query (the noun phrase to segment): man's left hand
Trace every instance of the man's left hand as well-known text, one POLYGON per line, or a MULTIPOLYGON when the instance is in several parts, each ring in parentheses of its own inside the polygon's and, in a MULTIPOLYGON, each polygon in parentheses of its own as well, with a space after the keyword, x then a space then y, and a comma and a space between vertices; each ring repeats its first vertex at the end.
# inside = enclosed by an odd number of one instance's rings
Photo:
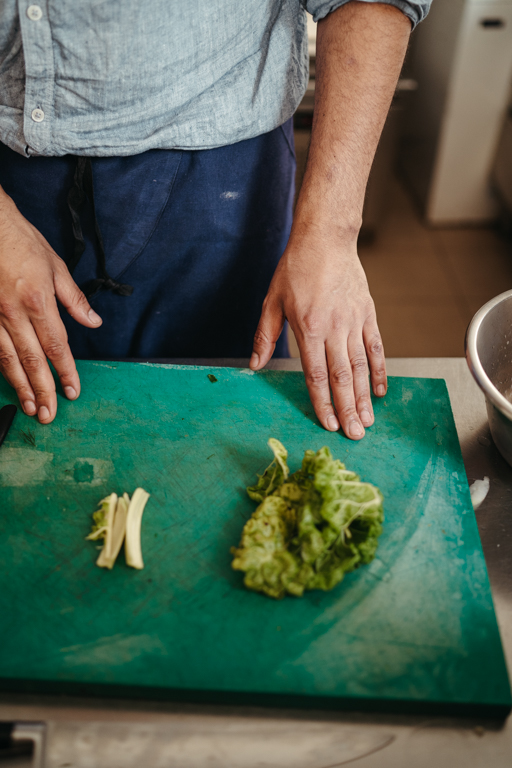
POLYGON ((382 397, 386 391, 385 359, 374 306, 364 272, 357 256, 355 235, 349 243, 343 235, 332 233, 327 237, 318 232, 298 232, 294 229, 288 245, 275 273, 265 302, 255 338, 251 368, 260 369, 270 360, 284 323, 288 319, 298 344, 307 386, 318 419, 327 430, 334 431, 341 427, 347 436, 357 440, 364 436, 364 428, 372 425, 374 420, 368 376, 370 370, 373 393, 382 397))

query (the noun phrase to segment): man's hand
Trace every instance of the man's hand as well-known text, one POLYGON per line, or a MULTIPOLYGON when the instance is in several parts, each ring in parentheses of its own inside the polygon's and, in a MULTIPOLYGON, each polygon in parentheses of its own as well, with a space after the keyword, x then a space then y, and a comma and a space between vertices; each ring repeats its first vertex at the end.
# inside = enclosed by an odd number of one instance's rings
POLYGON ((298 343, 307 385, 317 417, 326 429, 337 430, 341 424, 346 435, 354 439, 363 438, 365 428, 374 422, 368 379, 368 362, 375 396, 383 396, 386 391, 385 361, 373 304, 363 270, 357 255, 357 238, 361 223, 365 189, 373 158, 405 55, 411 27, 409 19, 392 5, 351 1, 318 23, 314 120, 307 167, 297 205, 290 239, 271 283, 255 338, 251 367, 256 370, 264 366, 271 357, 285 319, 289 321, 298 343))
POLYGON ((287 317, 297 339, 306 381, 314 409, 322 425, 331 432, 342 427, 347 436, 357 440, 364 436, 364 427, 370 427, 374 420, 368 380, 368 359, 370 366, 374 394, 381 397, 386 391, 386 375, 384 354, 373 304, 363 270, 357 257, 355 241, 348 243, 334 232, 328 238, 322 233, 313 231, 300 233, 295 229, 270 286, 255 339, 254 352, 260 360, 251 359, 251 367, 258 368, 268 363, 287 317))
POLYGON ((45 239, 19 212, 13 202, 0 188, 0 371, 16 391, 24 412, 29 415, 37 415, 41 423, 49 423, 55 418, 57 407, 55 384, 47 360, 51 361, 59 377, 66 397, 73 400, 79 396, 80 381, 68 343, 66 331, 57 309, 57 298, 73 318, 83 325, 92 328, 100 326, 102 321, 89 305, 85 297, 74 282, 65 264, 56 254, 45 239))

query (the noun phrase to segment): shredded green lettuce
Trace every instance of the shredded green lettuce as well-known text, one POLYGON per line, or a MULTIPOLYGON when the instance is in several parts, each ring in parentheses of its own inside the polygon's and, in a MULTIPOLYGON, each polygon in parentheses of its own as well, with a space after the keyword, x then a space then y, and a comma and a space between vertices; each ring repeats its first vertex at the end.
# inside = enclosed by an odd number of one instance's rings
POLYGON ((287 463, 287 451, 278 440, 271 438, 269 444, 275 458, 256 484, 247 488, 248 496, 260 504, 244 527, 239 547, 230 549, 234 556, 232 568, 245 572, 244 584, 250 589, 262 592, 274 598, 282 598, 287 594, 302 596, 305 590, 317 589, 330 590, 340 582, 346 573, 372 561, 376 551, 384 517, 382 504, 383 496, 375 486, 362 482, 357 474, 346 469, 343 463, 333 458, 328 448, 324 447, 316 452, 309 450, 305 452, 301 469, 290 475, 287 463))
POLYGON ((113 493, 99 501, 99 509, 93 513, 93 524, 91 532, 85 539, 94 540, 104 539, 105 545, 110 548, 110 542, 113 524, 118 499, 117 494, 113 493))

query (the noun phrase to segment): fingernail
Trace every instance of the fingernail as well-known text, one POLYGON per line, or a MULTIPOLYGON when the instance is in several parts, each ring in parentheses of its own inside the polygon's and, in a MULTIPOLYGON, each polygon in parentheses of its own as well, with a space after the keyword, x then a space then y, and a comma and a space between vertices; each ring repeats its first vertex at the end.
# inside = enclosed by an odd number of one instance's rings
POLYGON ((371 426, 372 422, 372 417, 368 409, 363 409, 360 415, 361 420, 364 426, 367 427, 371 426))
POLYGON ((259 356, 257 353, 253 352, 253 353, 250 360, 250 367, 257 367, 259 363, 259 356))
POLYGON ((90 321, 96 324, 101 323, 101 317, 92 309, 90 309, 88 313, 88 318, 89 316, 90 321))
POLYGON ((65 386, 64 389, 65 394, 68 399, 74 399, 77 397, 77 393, 75 389, 74 388, 70 386, 65 386))
POLYGON ((26 414, 29 415, 34 415, 36 412, 36 406, 34 402, 28 400, 23 403, 23 408, 26 414))
POLYGON ((382 397, 386 394, 386 389, 384 385, 383 384, 379 384, 376 389, 376 392, 377 396, 382 397))
POLYGON ((46 420, 50 417, 50 413, 47 407, 45 406, 41 406, 38 413, 40 421, 41 420, 42 421, 46 420))
POLYGON ((339 423, 335 416, 331 414, 328 418, 327 421, 328 428, 336 432, 339 428, 339 423))
POLYGON ((349 426, 349 434, 353 437, 358 437, 363 435, 364 431, 361 425, 357 421, 353 421, 349 426))

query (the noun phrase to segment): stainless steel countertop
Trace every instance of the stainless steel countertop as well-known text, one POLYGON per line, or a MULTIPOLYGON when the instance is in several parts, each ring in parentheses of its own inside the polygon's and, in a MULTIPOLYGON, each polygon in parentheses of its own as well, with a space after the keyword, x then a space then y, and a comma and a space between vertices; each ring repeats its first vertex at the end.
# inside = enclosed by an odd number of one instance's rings
MULTIPOLYGON (((155 703, 6 695, 0 696, 0 720, 46 722, 47 730, 44 768, 236 768, 333 768, 357 761, 358 768, 447 768, 510 768, 512 764, 512 719, 503 724, 482 721, 343 713, 215 707, 155 703)), ((490 493, 476 513, 508 665, 512 671, 512 471, 493 446, 487 423, 484 397, 473 380, 463 358, 388 359, 389 375, 446 378, 469 483, 486 475, 490 478, 490 493)), ((299 359, 270 361, 269 369, 301 370, 299 359)), ((246 360, 175 360, 194 364, 247 365, 246 360)))

